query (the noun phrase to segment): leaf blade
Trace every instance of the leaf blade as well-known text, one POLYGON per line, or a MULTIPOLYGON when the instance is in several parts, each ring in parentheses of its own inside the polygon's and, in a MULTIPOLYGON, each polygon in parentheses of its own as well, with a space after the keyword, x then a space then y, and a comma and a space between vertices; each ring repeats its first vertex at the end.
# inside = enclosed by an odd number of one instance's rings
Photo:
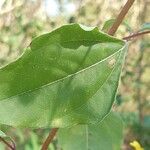
POLYGON ((123 124, 121 118, 116 114, 111 112, 111 113, 106 116, 102 122, 95 126, 96 125, 80 125, 69 128, 60 129, 58 133, 58 142, 61 147, 62 148, 66 150, 77 150, 75 149, 82 150, 86 150, 91 149, 95 150, 99 149, 104 150, 110 149, 108 150, 120 150, 120 148, 122 143, 123 133, 123 124))
MULTIPOLYGON (((0 69, 0 80, 1 84, 0 89, 0 123, 16 126, 23 127, 63 127, 81 123, 94 123, 98 120, 94 119, 98 117, 101 119, 109 112, 115 97, 115 93, 117 89, 120 73, 126 46, 124 42, 115 38, 113 38, 103 33, 99 32, 97 28, 88 28, 84 29, 80 25, 75 24, 64 26, 48 34, 40 36, 34 40, 24 54, 16 61, 0 69), (108 81, 112 84, 110 89, 108 84, 104 90, 107 91, 113 88, 113 93, 111 92, 107 98, 108 100, 106 107, 100 111, 94 112, 96 105, 88 103, 90 100, 105 82, 115 67, 115 69, 118 70, 111 80, 108 81), (89 120, 89 114, 91 114, 91 118, 89 120), (114 85, 110 82, 115 82, 115 85, 114 85), (87 110, 92 106, 91 110, 87 110), (91 42, 88 41, 93 38, 91 42), (82 39, 88 40, 86 42, 82 39)), ((101 106, 105 105, 104 99, 105 95, 100 92, 102 96, 98 105, 101 106)), ((98 96, 92 100, 98 101, 98 96)))

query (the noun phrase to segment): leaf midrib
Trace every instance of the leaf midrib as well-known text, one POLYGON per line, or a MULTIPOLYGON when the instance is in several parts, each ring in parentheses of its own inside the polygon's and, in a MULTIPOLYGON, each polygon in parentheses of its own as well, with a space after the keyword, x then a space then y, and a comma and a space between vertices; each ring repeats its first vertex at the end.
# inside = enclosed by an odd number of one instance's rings
MULTIPOLYGON (((115 70, 115 66, 111 71, 110 73, 104 82, 99 88, 97 91, 96 89, 96 91, 92 96, 92 97, 89 98, 89 100, 92 99, 93 96, 95 95, 96 95, 97 92, 102 89, 102 88, 106 83, 107 82, 114 71, 115 70)), ((85 104, 84 102, 81 106, 76 108, 69 112, 70 113, 63 116, 63 117, 70 116, 70 114, 74 111, 79 109, 85 106, 85 104)), ((120 60, 120 58, 121 54, 117 57, 119 57, 118 60, 120 60)), ((118 63, 114 64, 117 65, 117 64, 118 63)))
POLYGON ((122 49, 126 46, 124 45, 123 47, 114 53, 100 61, 94 64, 83 69, 78 71, 75 73, 68 75, 67 76, 60 79, 58 79, 50 83, 48 83, 44 85, 38 87, 34 89, 33 89, 23 92, 20 93, 9 97, 8 98, 0 99, 0 101, 8 100, 14 97, 23 95, 24 94, 28 93, 33 92, 46 87, 52 85, 56 83, 64 80, 68 78, 78 74, 93 67, 106 60, 118 53, 122 50, 124 50, 122 49))

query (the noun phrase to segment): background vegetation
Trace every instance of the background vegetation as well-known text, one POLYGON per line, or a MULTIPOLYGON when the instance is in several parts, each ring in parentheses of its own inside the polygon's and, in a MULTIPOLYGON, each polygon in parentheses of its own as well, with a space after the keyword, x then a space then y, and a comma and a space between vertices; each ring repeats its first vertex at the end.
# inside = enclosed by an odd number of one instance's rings
MULTIPOLYGON (((0 67, 15 59, 22 54, 24 50, 30 43, 33 38, 41 34, 49 32, 53 29, 62 25, 62 24, 73 23, 75 22, 90 26, 97 26, 101 29, 105 21, 116 17, 121 7, 127 0, 90 0, 1 0, 0 3, 0 67)), ((150 70, 149 66, 150 64, 150 41, 150 36, 148 35, 141 38, 134 39, 130 45, 126 62, 124 66, 120 84, 114 109, 120 113, 125 123, 124 138, 124 143, 122 146, 122 150, 131 150, 129 143, 135 139, 139 141, 144 148, 148 150, 150 146, 150 97, 149 93, 150 85, 150 76, 149 78, 150 70)), ((150 18, 149 14, 150 10, 150 0, 137 0, 134 4, 125 19, 125 23, 120 26, 118 31, 115 36, 121 38, 126 36, 133 32, 146 29, 146 23, 150 22, 150 18)), ((11 127, 7 130, 3 127, 7 134, 11 135, 16 143, 19 150, 25 149, 26 150, 35 150, 39 149, 41 144, 49 131, 49 129, 27 130, 15 129, 11 127)), ((53 144, 51 144, 50 150, 56 149, 60 149, 57 143, 57 139, 55 139, 53 144)), ((3 149, 3 144, 0 142, 0 149, 3 149)))

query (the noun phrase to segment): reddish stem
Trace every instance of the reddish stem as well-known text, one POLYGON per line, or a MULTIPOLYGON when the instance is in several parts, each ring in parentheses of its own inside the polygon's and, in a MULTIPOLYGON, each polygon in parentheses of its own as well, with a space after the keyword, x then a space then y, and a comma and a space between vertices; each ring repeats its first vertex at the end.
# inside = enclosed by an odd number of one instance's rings
POLYGON ((145 34, 149 34, 150 32, 150 31, 143 31, 145 32, 141 32, 135 33, 133 34, 123 38, 123 40, 129 40, 136 37, 141 36, 145 34))
POLYGON ((0 141, 1 141, 6 145, 12 150, 16 150, 14 142, 13 141, 13 146, 7 142, 4 138, 0 137, 0 141))
POLYGON ((135 0, 128 0, 127 3, 126 3, 117 17, 116 20, 108 32, 109 35, 114 35, 118 28, 122 22, 125 16, 129 10, 130 8, 133 4, 135 0))
POLYGON ((42 149, 40 150, 47 150, 49 145, 52 141, 58 130, 58 128, 52 128, 47 138, 44 143, 43 142, 42 149))

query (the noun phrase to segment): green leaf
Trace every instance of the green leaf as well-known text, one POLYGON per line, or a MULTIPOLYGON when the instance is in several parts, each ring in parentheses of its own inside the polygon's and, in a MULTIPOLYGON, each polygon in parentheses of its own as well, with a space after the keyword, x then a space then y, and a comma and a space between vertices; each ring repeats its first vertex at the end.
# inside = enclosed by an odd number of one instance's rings
POLYGON ((62 149, 67 150, 90 150, 88 149, 95 150, 120 150, 121 148, 122 141, 123 137, 123 125, 122 121, 119 116, 113 113, 109 113, 104 119, 104 120, 97 125, 83 125, 75 126, 71 128, 67 128, 61 129, 58 131, 58 142, 62 149))
POLYGON ((141 27, 140 31, 150 30, 150 22, 146 22, 148 23, 144 23, 141 27))
MULTIPOLYGON (((7 135, 3 132, 0 130, 0 137, 3 138, 7 138, 7 135)), ((5 150, 5 144, 1 142, 1 139, 0 142, 0 148, 1 150, 5 150)))
POLYGON ((102 31, 107 32, 108 32, 108 31, 115 21, 115 19, 111 19, 107 20, 104 24, 102 28, 102 31))
POLYGON ((15 61, 0 69, 0 123, 14 126, 25 127, 31 127, 35 128, 42 127, 64 127, 79 124, 93 124, 98 122, 109 112, 114 101, 122 66, 123 63, 127 45, 124 41, 117 39, 99 31, 97 27, 90 28, 76 24, 72 24, 63 26, 47 34, 38 37, 34 39, 23 55, 15 61))
POLYGON ((3 132, 0 130, 0 137, 4 138, 8 136, 3 132))

